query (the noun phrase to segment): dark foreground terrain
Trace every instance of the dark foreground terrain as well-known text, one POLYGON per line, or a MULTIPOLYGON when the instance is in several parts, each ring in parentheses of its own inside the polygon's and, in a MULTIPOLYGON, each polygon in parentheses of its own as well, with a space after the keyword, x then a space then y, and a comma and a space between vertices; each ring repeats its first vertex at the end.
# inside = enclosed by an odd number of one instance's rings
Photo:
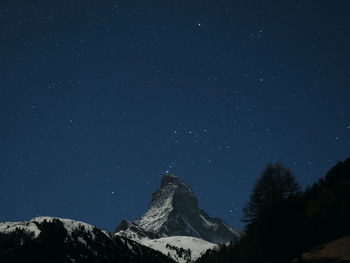
POLYGON ((197 261, 198 263, 217 262, 223 263, 228 262, 257 262, 261 263, 266 262, 349 262, 350 252, 349 236, 350 229, 350 158, 334 166, 325 176, 302 192, 288 170, 279 164, 268 166, 256 184, 250 200, 245 208, 245 219, 247 223, 245 233, 237 245, 223 246, 218 251, 209 251, 197 261))

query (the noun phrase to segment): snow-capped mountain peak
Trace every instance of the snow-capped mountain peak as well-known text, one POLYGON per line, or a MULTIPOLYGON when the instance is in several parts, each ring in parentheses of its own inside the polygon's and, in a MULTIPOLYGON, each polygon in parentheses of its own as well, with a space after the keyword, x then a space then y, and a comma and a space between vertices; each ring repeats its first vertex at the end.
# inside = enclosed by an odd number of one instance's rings
POLYGON ((132 236, 136 234, 141 237, 158 238, 176 236, 190 236, 202 239, 212 243, 225 243, 239 239, 240 232, 230 226, 222 220, 218 218, 212 218, 203 210, 199 208, 198 201, 191 188, 175 175, 167 173, 162 177, 161 181, 160 188, 152 194, 152 199, 147 212, 134 222, 129 222, 124 219, 117 228, 117 232, 122 231, 123 235, 132 236))

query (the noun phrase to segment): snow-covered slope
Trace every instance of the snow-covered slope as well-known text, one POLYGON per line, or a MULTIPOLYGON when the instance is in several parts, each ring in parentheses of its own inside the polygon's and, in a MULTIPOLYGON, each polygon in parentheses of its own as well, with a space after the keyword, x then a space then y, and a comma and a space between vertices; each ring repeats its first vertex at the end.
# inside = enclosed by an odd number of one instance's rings
POLYGON ((176 176, 172 174, 166 174, 162 177, 160 189, 153 193, 151 202, 147 212, 134 222, 123 220, 117 228, 116 232, 121 231, 124 233, 135 233, 140 237, 157 238, 175 236, 190 236, 202 239, 212 243, 226 243, 231 241, 235 242, 240 237, 240 232, 226 223, 222 220, 218 218, 212 218, 203 210, 199 208, 198 201, 191 188, 176 176))
POLYGON ((154 263, 159 262, 175 262, 168 257, 157 251, 125 237, 119 236, 83 222, 67 219, 52 217, 37 217, 28 221, 0 223, 0 262, 38 262, 36 263, 47 262, 122 262, 126 263, 145 262, 150 262, 154 263))
MULTIPOLYGON (((165 255, 180 263, 184 263, 193 262, 205 253, 208 249, 212 249, 217 245, 198 238, 187 236, 177 236, 167 237, 156 239, 150 239, 146 237, 139 237, 133 233, 129 238, 143 245, 153 249, 159 251, 165 255)), ((116 234, 124 236, 131 233, 123 233, 122 231, 116 234)))
POLYGON ((150 240, 145 239, 140 243, 151 248, 159 251, 166 255, 168 255, 173 259, 178 262, 193 262, 206 252, 208 249, 212 249, 217 245, 204 240, 193 237, 185 236, 174 236, 172 237, 168 237, 157 239, 150 240))
MULTIPOLYGON (((25 230, 34 233, 34 237, 38 237, 41 232, 37 224, 42 224, 44 221, 49 223, 54 221, 52 220, 58 220, 63 223, 64 228, 67 230, 68 235, 71 235, 73 231, 78 230, 76 229, 83 228, 87 232, 93 233, 94 226, 83 222, 74 220, 55 217, 47 217, 44 216, 40 217, 35 217, 28 221, 12 222, 6 222, 0 223, 0 232, 5 233, 13 232, 17 228, 25 230)), ((108 237, 111 235, 107 232, 103 230, 100 231, 108 237)))

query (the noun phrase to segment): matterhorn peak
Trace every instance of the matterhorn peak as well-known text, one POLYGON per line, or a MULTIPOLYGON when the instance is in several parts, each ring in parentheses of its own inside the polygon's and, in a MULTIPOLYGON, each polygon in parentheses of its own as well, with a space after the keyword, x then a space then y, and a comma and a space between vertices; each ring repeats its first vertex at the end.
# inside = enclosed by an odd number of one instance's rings
POLYGON ((172 189, 177 192, 181 192, 183 194, 194 195, 192 189, 178 177, 174 174, 170 173, 165 173, 161 179, 160 190, 165 189, 169 190, 172 189))
POLYGON ((181 179, 174 174, 172 173, 167 173, 169 172, 165 173, 161 179, 161 188, 165 187, 165 186, 170 184, 179 185, 184 184, 181 179))
POLYGON ((224 243, 236 240, 240 234, 237 230, 229 226, 222 220, 218 218, 211 218, 205 211, 200 209, 198 205, 198 201, 192 189, 177 176, 171 173, 165 173, 161 179, 160 188, 152 194, 152 199, 147 212, 134 222, 130 222, 123 220, 116 230, 119 233, 129 237, 133 236, 153 238, 169 237, 174 236, 190 236, 202 239, 214 243, 224 243))

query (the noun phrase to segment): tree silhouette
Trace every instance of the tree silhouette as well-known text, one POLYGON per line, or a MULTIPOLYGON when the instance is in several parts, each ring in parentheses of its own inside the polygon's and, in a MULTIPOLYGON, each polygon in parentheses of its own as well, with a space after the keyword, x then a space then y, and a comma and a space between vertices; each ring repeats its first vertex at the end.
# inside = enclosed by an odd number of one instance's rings
POLYGON ((259 216, 263 213, 263 211, 275 205, 300 191, 300 185, 296 182, 295 178, 289 169, 284 167, 281 163, 277 163, 274 165, 269 163, 258 180, 253 190, 250 200, 243 209, 244 215, 243 221, 248 223, 252 223, 256 221, 259 216))

